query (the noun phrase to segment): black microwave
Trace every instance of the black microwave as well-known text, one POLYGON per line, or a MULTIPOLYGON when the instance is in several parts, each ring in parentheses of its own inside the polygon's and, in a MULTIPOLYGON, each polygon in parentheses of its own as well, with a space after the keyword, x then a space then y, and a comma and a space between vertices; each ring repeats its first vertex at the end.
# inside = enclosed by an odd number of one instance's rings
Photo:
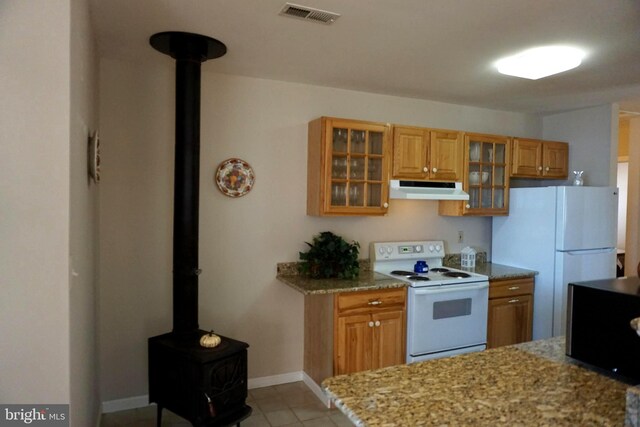
POLYGON ((640 383, 640 337, 630 323, 634 319, 640 317, 640 279, 636 277, 569 283, 568 289, 567 312, 566 351, 567 356, 616 374, 635 383, 640 383))

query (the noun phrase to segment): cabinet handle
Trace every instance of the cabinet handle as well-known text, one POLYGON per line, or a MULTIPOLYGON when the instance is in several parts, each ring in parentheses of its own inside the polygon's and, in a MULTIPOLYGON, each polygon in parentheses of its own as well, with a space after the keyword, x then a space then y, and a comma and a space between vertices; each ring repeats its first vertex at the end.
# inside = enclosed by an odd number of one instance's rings
POLYGON ((538 170, 541 171, 542 171, 543 167, 542 169, 542 166, 538 166, 538 170))
POLYGON ((373 327, 374 326, 374 322, 373 321, 369 321, 368 325, 369 327, 373 327))
POLYGON ((547 166, 546 168, 545 166, 545 171, 549 171, 550 169, 551 168, 547 166))
POLYGON ((388 208, 389 205, 386 201, 383 205, 384 208, 388 208))
POLYGON ((508 303, 516 303, 521 301, 518 299, 511 299, 513 300, 509 300, 508 303))
POLYGON ((380 325, 380 321, 376 321, 375 324, 376 327, 379 327, 380 325))
POLYGON ((428 172, 428 167, 425 166, 423 169, 423 172, 428 172))
POLYGON ((509 287, 508 290, 518 290, 519 288, 519 286, 511 286, 513 287, 509 287))
POLYGON ((375 306, 382 304, 382 301, 378 299, 376 300, 370 300, 368 303, 368 305, 375 306))
POLYGON ((434 167, 433 169, 432 167, 432 172, 435 173, 436 173, 438 169, 434 167))
POLYGON ((468 209, 471 208, 470 204, 466 204, 466 208, 468 209))

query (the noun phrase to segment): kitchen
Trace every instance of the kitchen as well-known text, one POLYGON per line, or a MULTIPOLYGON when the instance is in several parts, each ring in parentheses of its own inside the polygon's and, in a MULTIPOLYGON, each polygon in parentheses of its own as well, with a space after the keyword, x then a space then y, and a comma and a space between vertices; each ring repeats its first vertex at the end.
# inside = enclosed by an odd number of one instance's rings
MULTIPOLYGON (((302 367, 303 317, 302 296, 275 280, 276 263, 296 260, 307 239, 326 228, 361 243, 364 258, 370 241, 411 239, 417 227, 425 227, 424 238, 444 238, 449 252, 458 252, 469 244, 489 251, 491 239, 490 218, 452 218, 439 216, 436 202, 393 201, 386 218, 313 218, 306 215, 307 122, 322 115, 497 134, 526 136, 571 141, 570 167, 585 169, 587 185, 608 185, 611 172, 612 128, 612 106, 602 105, 540 117, 530 114, 359 91, 205 72, 203 83, 201 242, 201 326, 250 342, 250 385, 259 387, 275 381, 298 380, 302 367), (231 200, 219 193, 212 180, 215 168, 224 158, 237 157, 248 161, 257 173, 254 191, 242 198, 231 200), (459 230, 464 232, 464 243, 457 243, 459 230)), ((169 328, 170 294, 170 210, 172 146, 173 69, 170 60, 159 55, 149 63, 106 55, 100 59, 100 132, 102 140, 102 180, 91 188, 100 204, 99 243, 100 258, 95 267, 99 274, 99 359, 100 402, 143 401, 146 394, 146 338, 169 328), (145 299, 144 307, 130 302, 145 299)), ((26 324, 35 328, 41 319, 27 317, 26 324)), ((146 28, 148 34, 139 41, 146 46, 148 36, 156 29, 146 28)), ((38 295, 39 288, 28 291, 29 296, 38 295)), ((15 337, 16 348, 22 343, 21 338, 15 337)), ((22 378, 31 377, 17 368, 22 378)), ((25 166, 38 157, 30 156, 25 166)), ((215 61, 203 67, 215 67, 215 61)))

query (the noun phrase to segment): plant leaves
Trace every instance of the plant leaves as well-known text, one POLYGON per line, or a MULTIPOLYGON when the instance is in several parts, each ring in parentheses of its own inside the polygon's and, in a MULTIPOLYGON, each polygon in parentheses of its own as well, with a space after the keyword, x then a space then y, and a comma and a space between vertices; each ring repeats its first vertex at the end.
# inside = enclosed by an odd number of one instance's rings
POLYGON ((360 244, 354 241, 350 243, 346 242, 343 238, 329 231, 324 231, 313 237, 312 243, 305 242, 309 247, 308 252, 299 252, 300 259, 304 261, 299 267, 300 271, 313 277, 329 278, 334 277, 349 279, 353 279, 359 276, 359 264, 358 259, 360 244))

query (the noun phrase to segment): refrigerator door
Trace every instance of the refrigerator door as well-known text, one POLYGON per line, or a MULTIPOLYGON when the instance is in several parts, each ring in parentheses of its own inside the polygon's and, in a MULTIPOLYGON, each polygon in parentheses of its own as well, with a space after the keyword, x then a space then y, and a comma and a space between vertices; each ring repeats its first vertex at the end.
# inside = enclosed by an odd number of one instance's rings
POLYGON ((534 294, 533 339, 537 340, 551 337, 553 333, 553 309, 554 295, 556 212, 556 187, 537 187, 535 188, 510 188, 510 215, 503 217, 494 216, 492 228, 492 262, 536 271, 534 294))
POLYGON ((617 226, 618 192, 616 187, 575 187, 566 186, 557 188, 557 204, 556 219, 557 223, 556 244, 556 249, 560 251, 607 248, 615 248, 617 241, 617 226))
POLYGON ((615 248, 603 249, 580 251, 576 251, 556 252, 556 260, 553 319, 553 336, 565 335, 566 325, 567 297, 568 287, 568 283, 573 282, 604 279, 615 278, 616 274, 615 268, 616 254, 615 248))

